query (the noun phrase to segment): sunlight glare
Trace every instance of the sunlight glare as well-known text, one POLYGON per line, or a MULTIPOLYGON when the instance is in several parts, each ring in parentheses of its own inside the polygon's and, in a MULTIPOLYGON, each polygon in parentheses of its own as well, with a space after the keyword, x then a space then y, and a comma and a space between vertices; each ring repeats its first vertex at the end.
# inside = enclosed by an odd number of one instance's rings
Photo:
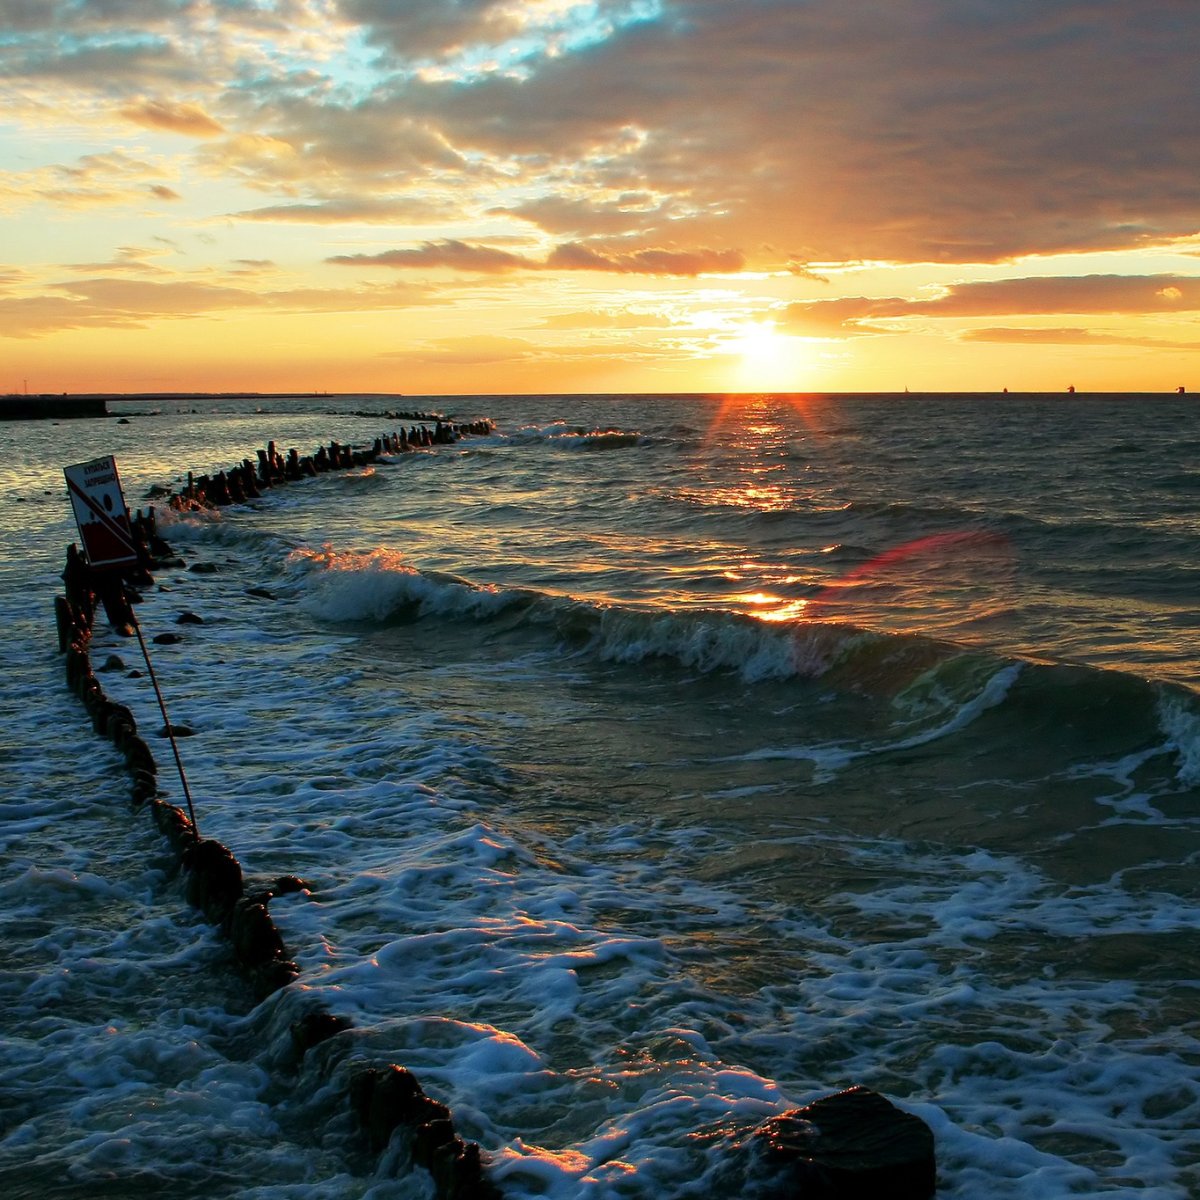
POLYGON ((799 375, 801 363, 801 340, 779 332, 773 321, 754 321, 741 325, 727 344, 729 351, 737 356, 737 364, 734 370, 735 385, 741 389, 756 391, 791 391, 802 390, 799 375))

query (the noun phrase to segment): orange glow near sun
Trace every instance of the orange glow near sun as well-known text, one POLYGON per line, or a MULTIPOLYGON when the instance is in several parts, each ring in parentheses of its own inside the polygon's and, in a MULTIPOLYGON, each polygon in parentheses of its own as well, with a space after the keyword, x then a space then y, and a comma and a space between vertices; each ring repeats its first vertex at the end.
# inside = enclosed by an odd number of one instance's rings
POLYGON ((746 391, 793 391, 802 389, 801 375, 804 364, 803 344, 801 340, 779 332, 774 322, 769 321, 749 321, 741 325, 725 346, 737 359, 733 371, 733 382, 736 389, 746 391))

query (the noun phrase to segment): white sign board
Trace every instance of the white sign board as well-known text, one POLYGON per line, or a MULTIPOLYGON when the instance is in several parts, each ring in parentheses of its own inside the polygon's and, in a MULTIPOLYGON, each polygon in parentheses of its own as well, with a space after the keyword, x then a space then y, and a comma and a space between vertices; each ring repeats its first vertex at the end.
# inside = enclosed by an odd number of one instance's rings
POLYGON ((114 457, 109 456, 63 468, 85 555, 91 567, 134 565, 139 559, 114 457))

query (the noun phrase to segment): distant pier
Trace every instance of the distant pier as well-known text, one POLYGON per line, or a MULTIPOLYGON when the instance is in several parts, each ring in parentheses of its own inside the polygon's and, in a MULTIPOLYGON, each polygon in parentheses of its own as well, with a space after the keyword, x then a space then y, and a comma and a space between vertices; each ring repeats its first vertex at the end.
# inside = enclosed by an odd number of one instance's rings
POLYGON ((101 418, 109 416, 106 398, 91 396, 43 395, 17 394, 0 397, 0 420, 72 419, 77 418, 101 418))

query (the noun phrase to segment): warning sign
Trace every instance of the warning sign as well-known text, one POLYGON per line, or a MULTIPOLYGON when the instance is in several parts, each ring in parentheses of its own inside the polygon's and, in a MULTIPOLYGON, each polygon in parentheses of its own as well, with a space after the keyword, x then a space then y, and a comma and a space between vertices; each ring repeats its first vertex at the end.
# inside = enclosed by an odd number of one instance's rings
POLYGON ((85 555, 92 567, 131 565, 139 561, 114 457, 109 456, 63 468, 85 555))

